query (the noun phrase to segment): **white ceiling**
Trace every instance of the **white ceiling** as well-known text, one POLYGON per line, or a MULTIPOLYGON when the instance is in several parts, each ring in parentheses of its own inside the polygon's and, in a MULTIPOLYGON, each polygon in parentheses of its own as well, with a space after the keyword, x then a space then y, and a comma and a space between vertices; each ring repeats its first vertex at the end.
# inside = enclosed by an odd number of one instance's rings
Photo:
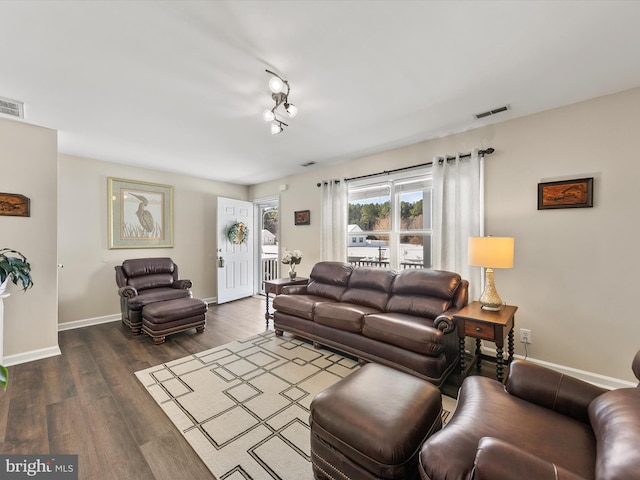
POLYGON ((5 1, 0 1, 0 96, 25 102, 25 121, 58 130, 61 153, 248 185, 305 171, 301 164, 312 161, 324 166, 380 151, 482 126, 640 85, 640 1, 144 1, 5 1), (271 135, 261 111, 274 105, 268 89, 268 67, 291 83, 290 99, 301 111, 281 135, 271 135), (471 115, 510 103, 512 110, 478 121, 471 115))

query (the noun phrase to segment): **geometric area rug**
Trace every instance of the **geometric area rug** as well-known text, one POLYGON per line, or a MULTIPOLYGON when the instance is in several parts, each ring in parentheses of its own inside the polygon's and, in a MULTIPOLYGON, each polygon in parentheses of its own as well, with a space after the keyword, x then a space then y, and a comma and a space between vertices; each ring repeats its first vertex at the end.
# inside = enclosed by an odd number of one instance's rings
POLYGON ((316 349, 308 343, 292 337, 276 337, 272 330, 241 341, 237 341, 137 372, 136 376, 174 424, 217 479, 222 480, 313 480, 310 459, 310 430, 308 422, 310 404, 315 395, 359 368, 358 362, 325 349, 316 349))

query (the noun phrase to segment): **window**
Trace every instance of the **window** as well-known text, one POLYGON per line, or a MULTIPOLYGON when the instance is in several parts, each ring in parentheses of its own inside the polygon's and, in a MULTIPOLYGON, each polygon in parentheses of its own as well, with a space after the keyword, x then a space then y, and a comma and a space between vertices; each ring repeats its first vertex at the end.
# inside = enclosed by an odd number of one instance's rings
POLYGON ((422 169, 403 176, 397 176, 349 182, 348 187, 348 261, 354 265, 383 266, 398 269, 431 267, 432 195, 431 169, 422 169))

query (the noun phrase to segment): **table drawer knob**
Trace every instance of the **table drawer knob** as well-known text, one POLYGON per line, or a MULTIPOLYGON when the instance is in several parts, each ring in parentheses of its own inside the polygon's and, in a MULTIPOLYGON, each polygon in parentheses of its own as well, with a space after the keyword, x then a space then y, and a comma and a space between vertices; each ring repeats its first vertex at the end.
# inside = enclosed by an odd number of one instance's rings
POLYGON ((476 332, 480 332, 482 330, 478 327, 476 327, 476 332))

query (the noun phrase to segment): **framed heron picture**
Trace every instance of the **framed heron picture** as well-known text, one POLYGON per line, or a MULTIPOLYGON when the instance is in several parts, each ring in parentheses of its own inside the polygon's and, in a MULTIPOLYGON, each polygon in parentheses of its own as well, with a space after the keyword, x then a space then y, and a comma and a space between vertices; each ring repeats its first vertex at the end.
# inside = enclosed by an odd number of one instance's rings
POLYGON ((109 177, 108 182, 108 213, 109 249, 132 248, 168 248, 173 247, 173 186, 165 185, 109 177))

